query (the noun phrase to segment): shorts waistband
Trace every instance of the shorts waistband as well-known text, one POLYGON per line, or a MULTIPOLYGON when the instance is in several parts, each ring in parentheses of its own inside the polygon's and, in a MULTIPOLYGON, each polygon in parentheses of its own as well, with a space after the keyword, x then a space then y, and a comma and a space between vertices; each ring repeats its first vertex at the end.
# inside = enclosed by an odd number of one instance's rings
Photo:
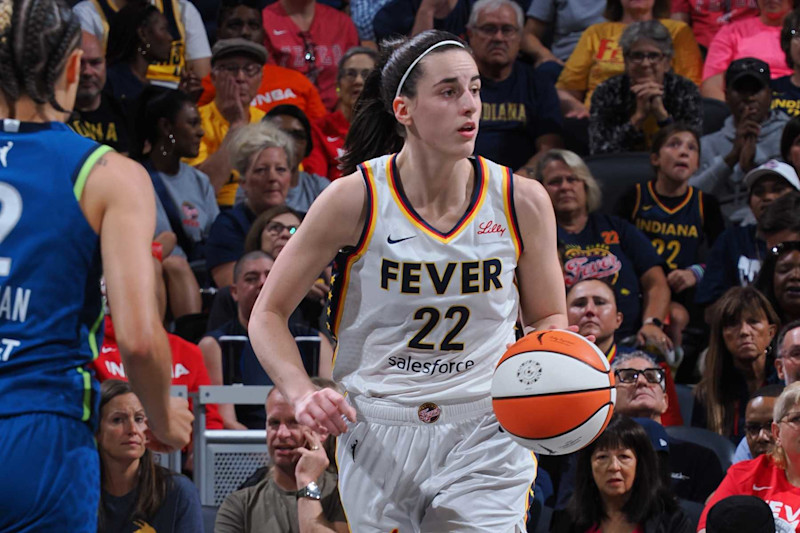
POLYGON ((427 401, 421 401, 419 405, 402 405, 384 399, 367 397, 359 395, 349 395, 348 399, 355 408, 358 420, 394 425, 429 425, 454 423, 482 417, 492 413, 492 404, 491 397, 469 402, 445 404, 427 401))

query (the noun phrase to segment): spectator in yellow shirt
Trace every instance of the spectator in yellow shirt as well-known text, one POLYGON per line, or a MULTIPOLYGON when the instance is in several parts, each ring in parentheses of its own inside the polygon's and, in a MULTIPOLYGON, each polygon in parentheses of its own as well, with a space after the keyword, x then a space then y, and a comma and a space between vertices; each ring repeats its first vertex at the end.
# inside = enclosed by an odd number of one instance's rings
POLYGON ((672 39, 675 52, 671 62, 673 72, 698 84, 701 80, 702 66, 702 57, 697 43, 691 29, 687 24, 669 18, 669 0, 654 0, 634 3, 624 0, 608 0, 604 16, 610 21, 594 24, 585 30, 579 42, 567 61, 556 85, 563 114, 569 118, 588 118, 591 96, 597 86, 612 76, 623 74, 625 70, 622 51, 619 45, 619 39, 628 24, 637 21, 657 19, 668 29, 672 39))
POLYGON ((261 45, 242 38, 219 40, 212 49, 212 68, 211 77, 216 93, 213 101, 199 108, 203 128, 205 132, 197 157, 187 162, 207 174, 215 190, 220 207, 230 207, 234 204, 238 183, 238 175, 234 172, 229 153, 229 140, 238 128, 247 124, 259 122, 266 113, 250 105, 257 93, 262 80, 262 69, 267 57, 266 49, 261 45))

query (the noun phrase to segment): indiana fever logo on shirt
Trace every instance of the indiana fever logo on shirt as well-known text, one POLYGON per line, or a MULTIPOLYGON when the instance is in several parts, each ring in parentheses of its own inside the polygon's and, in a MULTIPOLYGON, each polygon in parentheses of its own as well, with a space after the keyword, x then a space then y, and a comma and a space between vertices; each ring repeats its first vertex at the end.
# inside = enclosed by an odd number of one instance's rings
POLYGON ((616 255, 611 252, 608 244, 593 244, 584 248, 578 245, 567 245, 565 253, 565 263, 564 268, 566 285, 569 287, 584 279, 609 278, 609 283, 616 284, 622 264, 616 255))

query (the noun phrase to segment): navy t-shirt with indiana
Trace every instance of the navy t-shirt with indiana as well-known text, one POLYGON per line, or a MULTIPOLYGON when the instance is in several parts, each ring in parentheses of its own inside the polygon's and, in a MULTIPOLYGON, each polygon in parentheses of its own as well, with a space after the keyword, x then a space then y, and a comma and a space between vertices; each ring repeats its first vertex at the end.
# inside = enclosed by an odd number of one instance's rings
POLYGON ((663 262, 645 235, 630 223, 618 217, 593 212, 589 216, 585 227, 579 233, 570 233, 559 226, 558 237, 565 245, 564 269, 566 285, 570 287, 579 281, 585 279, 607 279, 616 289, 619 311, 623 313, 623 323, 616 333, 617 339, 622 339, 636 333, 641 323, 640 278, 646 271, 655 266, 663 266, 663 262))
POLYGON ((536 139, 543 134, 560 134, 562 121, 557 92, 544 76, 537 76, 532 65, 516 60, 510 77, 500 82, 494 82, 482 77, 481 86, 482 113, 474 153, 517 171, 536 153, 536 139))
POLYGON ((796 86, 791 80, 792 75, 790 75, 771 80, 772 98, 771 108, 781 110, 791 117, 800 116, 800 87, 796 86))

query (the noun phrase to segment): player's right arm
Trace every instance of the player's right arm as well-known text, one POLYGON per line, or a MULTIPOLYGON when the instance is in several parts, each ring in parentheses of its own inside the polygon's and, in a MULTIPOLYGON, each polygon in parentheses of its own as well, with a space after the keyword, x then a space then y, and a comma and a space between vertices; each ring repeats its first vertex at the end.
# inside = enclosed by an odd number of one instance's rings
POLYGON ((97 162, 89 174, 80 202, 81 207, 90 225, 100 235, 102 259, 108 299, 114 321, 115 332, 125 370, 133 389, 145 408, 150 428, 157 439, 167 448, 182 448, 190 441, 192 416, 187 401, 169 397, 171 357, 170 347, 157 310, 154 270, 152 266, 151 245, 155 228, 155 198, 149 175, 139 164, 115 153, 106 153, 97 162))
POLYGON ((357 244, 366 220, 366 187, 359 172, 335 181, 315 200, 296 233, 280 253, 254 306, 249 323, 249 335, 252 346, 260 362, 274 383, 295 409, 298 422, 322 433, 342 434, 346 429, 342 414, 354 421, 356 413, 341 395, 330 389, 317 390, 308 377, 295 342, 288 328, 288 318, 307 293, 309 289, 340 249, 357 244))

